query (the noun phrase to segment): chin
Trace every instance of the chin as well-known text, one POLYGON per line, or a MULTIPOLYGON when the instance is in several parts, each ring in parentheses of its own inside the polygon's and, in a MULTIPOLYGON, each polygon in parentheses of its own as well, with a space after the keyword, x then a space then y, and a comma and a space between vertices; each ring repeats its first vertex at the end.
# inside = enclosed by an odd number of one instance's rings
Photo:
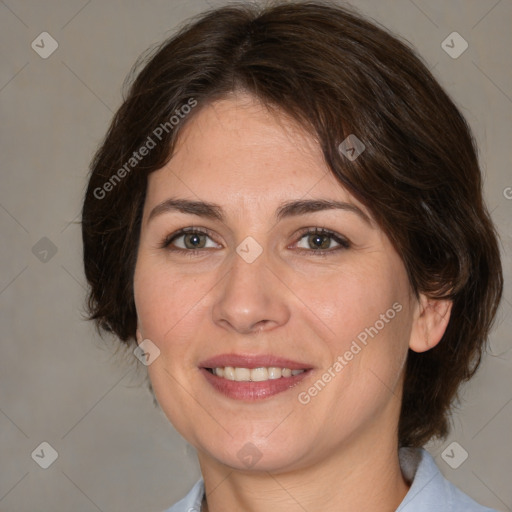
POLYGON ((199 451, 203 456, 214 460, 221 464, 239 471, 279 473, 298 468, 307 461, 307 452, 312 453, 313 449, 308 449, 304 439, 297 435, 295 443, 289 433, 283 431, 283 435, 269 440, 268 433, 261 436, 242 436, 238 435, 231 437, 226 434, 223 439, 211 438, 197 445, 199 451))

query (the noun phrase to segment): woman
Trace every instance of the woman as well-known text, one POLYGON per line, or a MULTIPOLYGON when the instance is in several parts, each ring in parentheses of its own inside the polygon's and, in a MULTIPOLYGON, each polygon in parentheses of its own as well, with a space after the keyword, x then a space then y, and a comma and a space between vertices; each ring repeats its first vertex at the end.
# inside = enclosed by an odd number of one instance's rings
POLYGON ((384 30, 346 10, 326 3, 300 1, 261 8, 241 4, 207 12, 160 46, 139 73, 94 160, 83 209, 84 265, 90 288, 90 317, 125 343, 137 344, 135 352, 146 365, 156 399, 175 428, 197 449, 202 477, 188 495, 168 511, 354 511, 482 511, 486 510, 443 479, 431 456, 421 448, 430 438, 447 436, 450 405, 460 385, 475 373, 502 293, 502 276, 496 234, 483 200, 481 178, 470 130, 458 110, 412 51, 384 30))

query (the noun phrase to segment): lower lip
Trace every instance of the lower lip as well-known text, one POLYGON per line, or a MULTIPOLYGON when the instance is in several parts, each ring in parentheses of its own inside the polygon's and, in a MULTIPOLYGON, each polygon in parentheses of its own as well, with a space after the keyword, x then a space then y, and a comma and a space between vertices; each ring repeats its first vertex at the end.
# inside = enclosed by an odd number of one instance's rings
POLYGON ((205 368, 201 368, 201 371, 209 383, 219 392, 232 399, 250 401, 261 400, 285 391, 297 385, 310 372, 307 370, 297 375, 289 377, 282 377, 278 379, 273 379, 265 381, 234 381, 219 377, 213 374, 205 368))

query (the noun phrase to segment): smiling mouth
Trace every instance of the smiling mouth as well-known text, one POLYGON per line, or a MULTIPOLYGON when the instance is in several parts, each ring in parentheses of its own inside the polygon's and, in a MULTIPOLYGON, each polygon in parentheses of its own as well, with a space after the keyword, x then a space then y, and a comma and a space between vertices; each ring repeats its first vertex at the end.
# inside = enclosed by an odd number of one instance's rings
POLYGON ((261 382, 286 378, 298 375, 306 371, 306 369, 295 369, 276 367, 268 367, 250 368, 226 366, 227 367, 222 367, 206 368, 207 371, 216 376, 227 380, 239 382, 261 382))
POLYGON ((238 354, 228 353, 215 356, 200 362, 198 366, 207 383, 215 390, 228 398, 248 402, 269 398, 293 388, 311 374, 313 368, 306 363, 270 354, 238 354))
POLYGON ((228 398, 245 402, 257 401, 270 398, 291 389, 297 385, 310 374, 312 368, 292 369, 284 367, 261 367, 251 368, 227 366, 225 367, 204 367, 200 368, 206 380, 215 390, 228 398))

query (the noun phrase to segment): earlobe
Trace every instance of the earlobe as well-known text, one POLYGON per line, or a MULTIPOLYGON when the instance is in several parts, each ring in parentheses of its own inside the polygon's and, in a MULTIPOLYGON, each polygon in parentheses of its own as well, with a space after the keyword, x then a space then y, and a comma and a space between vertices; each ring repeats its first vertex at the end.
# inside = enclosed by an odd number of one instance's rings
POLYGON ((143 341, 143 337, 138 327, 137 326, 136 333, 136 338, 137 344, 139 344, 143 341))
POLYGON ((413 322, 409 344, 409 348, 416 352, 424 352, 433 348, 439 343, 443 336, 448 325, 450 317, 452 305, 451 300, 429 298, 421 294, 417 304, 417 308, 413 322))

